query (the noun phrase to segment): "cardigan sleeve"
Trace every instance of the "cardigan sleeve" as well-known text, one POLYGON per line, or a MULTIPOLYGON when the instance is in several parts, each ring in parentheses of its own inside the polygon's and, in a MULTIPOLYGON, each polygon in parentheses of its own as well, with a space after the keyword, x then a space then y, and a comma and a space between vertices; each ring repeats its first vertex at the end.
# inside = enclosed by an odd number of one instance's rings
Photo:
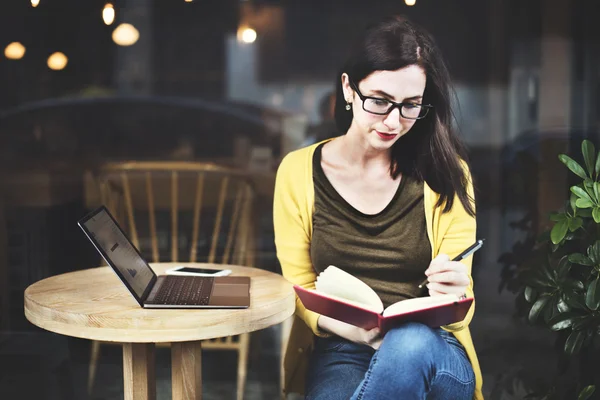
MULTIPOLYGON (((312 183, 312 177, 307 177, 308 171, 305 164, 307 155, 301 150, 286 155, 280 165, 277 172, 274 193, 273 218, 276 250, 278 259, 281 265, 283 276, 290 282, 309 289, 315 289, 316 274, 314 270, 310 256, 310 223, 308 219, 313 217, 308 211, 306 185, 312 183)), ((317 336, 328 336, 328 334, 317 327, 318 314, 306 309, 300 300, 296 296, 296 315, 301 318, 317 336)))
MULTIPOLYGON (((467 213, 458 196, 455 196, 451 212, 444 214, 444 217, 451 218, 448 228, 443 237, 439 252, 446 254, 452 259, 476 241, 476 219, 467 213)), ((442 327, 449 331, 459 331, 468 327, 473 317, 475 309, 475 303, 474 301, 464 320, 442 327)), ((473 255, 472 255, 461 261, 468 268, 469 284, 466 289, 466 293, 467 297, 474 297, 473 286, 472 274, 471 276, 473 255)), ((473 186, 471 176, 467 166, 463 164, 467 178, 467 192, 472 201, 473 207, 475 207, 473 186)))

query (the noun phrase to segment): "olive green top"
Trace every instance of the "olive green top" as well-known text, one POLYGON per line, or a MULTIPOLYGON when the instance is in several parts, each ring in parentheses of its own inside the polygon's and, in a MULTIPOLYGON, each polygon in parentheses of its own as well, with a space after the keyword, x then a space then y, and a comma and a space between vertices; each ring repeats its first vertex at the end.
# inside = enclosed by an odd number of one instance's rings
POLYGON ((329 265, 333 265, 357 277, 374 289, 381 299, 385 307, 398 301, 426 295, 426 291, 417 286, 425 279, 424 273, 431 260, 432 249, 427 234, 424 206, 423 183, 408 176, 403 176, 396 193, 386 208, 377 214, 370 215, 360 212, 341 197, 328 180, 321 166, 321 151, 323 144, 315 149, 313 160, 313 175, 315 194, 315 205, 313 217, 313 236, 310 248, 312 262, 317 274, 321 272, 329 265))

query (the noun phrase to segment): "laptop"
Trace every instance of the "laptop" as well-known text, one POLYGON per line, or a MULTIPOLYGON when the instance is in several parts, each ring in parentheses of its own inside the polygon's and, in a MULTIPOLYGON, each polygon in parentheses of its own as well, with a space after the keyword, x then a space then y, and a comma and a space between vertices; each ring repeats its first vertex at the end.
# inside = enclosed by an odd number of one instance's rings
POLYGON ((250 277, 235 276, 213 277, 162 275, 157 276, 125 234, 106 207, 101 206, 77 222, 91 242, 121 280, 141 307, 169 309, 176 308, 248 308, 250 303, 250 277))

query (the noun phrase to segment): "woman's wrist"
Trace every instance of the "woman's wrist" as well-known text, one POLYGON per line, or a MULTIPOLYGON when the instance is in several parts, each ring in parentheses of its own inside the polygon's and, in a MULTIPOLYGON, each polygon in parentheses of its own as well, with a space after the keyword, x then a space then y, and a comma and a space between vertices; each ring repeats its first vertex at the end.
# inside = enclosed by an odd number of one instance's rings
POLYGON ((328 333, 336 335, 352 341, 357 341, 353 334, 357 329, 356 327, 335 319, 326 316, 320 315, 317 321, 317 324, 320 329, 328 333))
POLYGON ((320 315, 317 320, 317 325, 320 330, 326 333, 331 334, 338 335, 336 336, 346 337, 343 331, 343 325, 346 325, 340 321, 331 318, 326 316, 320 315))
POLYGON ((317 320, 317 327, 322 331, 326 332, 331 333, 330 329, 328 329, 328 326, 330 326, 329 322, 329 318, 325 316, 321 315, 320 314, 317 320))

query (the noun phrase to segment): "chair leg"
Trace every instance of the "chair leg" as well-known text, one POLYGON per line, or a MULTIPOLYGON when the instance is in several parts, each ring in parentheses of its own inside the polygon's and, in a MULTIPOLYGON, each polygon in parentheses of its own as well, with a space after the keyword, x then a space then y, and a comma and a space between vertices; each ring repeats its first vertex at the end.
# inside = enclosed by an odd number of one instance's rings
POLYGON ((242 400, 244 396, 246 381, 247 372, 248 354, 249 349, 250 333, 245 333, 240 335, 239 340, 240 340, 240 344, 238 356, 237 387, 237 400, 242 400))
POLYGON ((88 395, 92 396, 91 395, 93 390, 94 385, 97 366, 100 348, 100 341, 92 341, 91 349, 91 353, 89 366, 88 377, 88 395))
POLYGON ((282 322, 280 326, 281 330, 280 335, 280 387, 281 399, 285 400, 286 396, 284 389, 284 378, 285 380, 284 371, 284 358, 287 347, 288 341, 292 326, 294 316, 292 316, 282 322))

